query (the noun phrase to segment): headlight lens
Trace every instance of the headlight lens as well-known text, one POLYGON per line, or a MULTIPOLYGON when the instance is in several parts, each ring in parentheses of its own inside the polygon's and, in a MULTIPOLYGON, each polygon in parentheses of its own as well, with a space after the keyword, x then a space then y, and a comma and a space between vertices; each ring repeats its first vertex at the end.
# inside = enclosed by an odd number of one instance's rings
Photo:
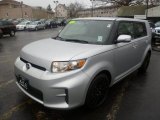
POLYGON ((74 61, 59 62, 53 62, 52 65, 52 72, 56 73, 59 72, 64 72, 74 70, 79 69, 83 67, 86 61, 87 60, 76 60, 74 61))

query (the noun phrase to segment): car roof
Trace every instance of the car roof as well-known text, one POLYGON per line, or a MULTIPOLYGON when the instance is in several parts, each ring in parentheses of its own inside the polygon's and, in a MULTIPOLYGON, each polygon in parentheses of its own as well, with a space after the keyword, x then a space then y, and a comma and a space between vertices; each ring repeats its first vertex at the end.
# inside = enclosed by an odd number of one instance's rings
POLYGON ((85 18, 77 18, 72 20, 102 20, 102 21, 106 20, 119 21, 137 21, 146 22, 146 20, 137 19, 129 18, 113 17, 89 17, 85 18))

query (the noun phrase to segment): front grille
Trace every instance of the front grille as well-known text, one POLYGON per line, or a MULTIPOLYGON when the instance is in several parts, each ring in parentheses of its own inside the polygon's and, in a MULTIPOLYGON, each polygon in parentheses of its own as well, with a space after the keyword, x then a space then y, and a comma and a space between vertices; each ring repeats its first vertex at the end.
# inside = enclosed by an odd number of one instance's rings
POLYGON ((30 63, 32 67, 34 67, 43 71, 46 71, 46 68, 36 65, 27 61, 22 58, 19 59, 25 63, 30 63))
MULTIPOLYGON (((42 101, 43 101, 43 95, 41 91, 33 87, 29 84, 29 81, 28 84, 28 89, 27 90, 22 86, 19 84, 23 89, 24 90, 36 98, 42 101)), ((16 76, 17 80, 18 84, 20 80, 20 76, 16 76)), ((27 81, 28 81, 28 80, 27 79, 27 81)))

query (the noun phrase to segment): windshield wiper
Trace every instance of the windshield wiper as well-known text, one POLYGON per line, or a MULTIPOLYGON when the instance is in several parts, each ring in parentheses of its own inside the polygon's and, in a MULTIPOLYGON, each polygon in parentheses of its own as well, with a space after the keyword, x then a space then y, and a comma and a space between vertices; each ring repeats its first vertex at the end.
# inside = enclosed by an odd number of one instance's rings
POLYGON ((52 37, 52 39, 61 40, 65 41, 65 39, 59 36, 55 36, 57 37, 52 37))
POLYGON ((90 43, 87 41, 74 39, 66 39, 65 41, 69 42, 73 42, 84 43, 90 43))

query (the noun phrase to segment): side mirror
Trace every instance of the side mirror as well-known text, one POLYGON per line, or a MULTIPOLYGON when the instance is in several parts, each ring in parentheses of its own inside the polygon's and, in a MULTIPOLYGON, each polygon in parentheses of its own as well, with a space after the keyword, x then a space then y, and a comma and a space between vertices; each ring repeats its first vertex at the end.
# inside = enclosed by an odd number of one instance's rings
POLYGON ((124 43, 131 42, 132 37, 129 35, 119 35, 117 41, 117 43, 124 43))

